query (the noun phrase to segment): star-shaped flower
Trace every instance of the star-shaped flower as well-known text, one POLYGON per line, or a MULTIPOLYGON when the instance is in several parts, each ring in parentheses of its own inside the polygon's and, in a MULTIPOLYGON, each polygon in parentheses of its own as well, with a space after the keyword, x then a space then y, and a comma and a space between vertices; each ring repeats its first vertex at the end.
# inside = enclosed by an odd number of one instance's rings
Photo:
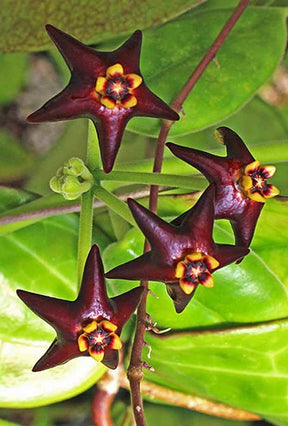
MULTIPOLYGON (((171 143, 166 143, 171 152, 176 156, 200 170, 210 183, 214 183, 216 188, 215 219, 226 219, 230 220, 235 236, 235 243, 242 246, 249 247, 256 227, 257 221, 266 199, 277 195, 280 191, 273 185, 267 184, 266 179, 270 178, 274 173, 276 169, 274 166, 267 166, 261 167, 259 161, 255 161, 252 155, 239 136, 233 131, 226 127, 221 127, 216 130, 215 135, 217 139, 227 147, 227 157, 221 157, 198 150, 181 146, 171 143)), ((185 213, 179 217, 177 224, 185 217, 185 213)))
POLYGON ((49 35, 56 45, 66 62, 71 72, 70 82, 64 90, 50 100, 38 110, 29 116, 27 120, 34 123, 49 121, 56 121, 84 117, 88 117, 94 122, 98 135, 104 172, 111 172, 121 141, 126 124, 132 117, 141 116, 160 118, 174 121, 179 119, 179 115, 147 88, 140 71, 139 67, 142 33, 138 30, 119 48, 111 52, 97 51, 93 49, 51 25, 47 25, 46 28, 49 35))
POLYGON ((173 299, 176 311, 180 313, 187 305, 199 284, 209 287, 213 286, 211 273, 218 269, 223 267, 248 254, 249 249, 242 247, 215 243, 212 237, 214 214, 214 202, 215 190, 214 185, 210 185, 193 208, 192 207, 179 226, 166 222, 133 200, 128 200, 129 206, 137 223, 151 245, 150 251, 131 261, 118 266, 107 273, 105 277, 113 279, 137 279, 159 281, 166 283, 169 295, 173 299))
POLYGON ((106 290, 102 263, 98 247, 94 245, 91 249, 86 262, 82 283, 78 297, 75 301, 68 301, 37 294, 22 290, 17 290, 17 294, 30 309, 47 322, 55 329, 57 336, 48 350, 33 367, 33 371, 39 371, 51 368, 82 355, 91 355, 96 361, 100 361, 109 368, 115 369, 118 364, 118 351, 121 347, 121 342, 119 336, 124 325, 135 310, 140 301, 143 289, 142 287, 135 288, 130 291, 110 299, 108 298, 106 290))

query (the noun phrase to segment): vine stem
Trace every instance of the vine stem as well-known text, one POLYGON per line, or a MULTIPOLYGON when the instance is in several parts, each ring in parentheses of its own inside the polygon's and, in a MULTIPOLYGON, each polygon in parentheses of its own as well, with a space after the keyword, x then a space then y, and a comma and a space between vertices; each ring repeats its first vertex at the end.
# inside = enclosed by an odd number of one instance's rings
MULTIPOLYGON (((143 377, 142 364, 142 349, 144 342, 146 311, 146 305, 148 290, 148 281, 142 281, 141 284, 144 288, 142 299, 137 311, 137 320, 136 331, 132 349, 130 363, 127 374, 130 383, 131 399, 134 415, 137 426, 146 426, 140 387, 140 383, 143 377)), ((236 8, 225 24, 206 54, 199 63, 184 85, 182 89, 172 103, 171 107, 179 113, 184 102, 199 79, 222 45, 240 17, 243 13, 249 4, 251 0, 241 0, 236 8)), ((155 173, 161 173, 165 143, 170 129, 173 123, 165 120, 162 125, 157 142, 153 171, 155 173)), ((157 213, 158 190, 158 186, 152 185, 150 189, 149 207, 151 211, 157 213)), ((145 242, 144 252, 150 248, 147 242, 145 242)))
MULTIPOLYGON (((93 203, 94 199, 93 188, 82 195, 81 199, 80 222, 79 226, 78 249, 78 290, 79 290, 82 278, 82 276, 86 260, 91 247, 92 234, 93 214, 93 203)), ((97 135, 94 126, 90 120, 89 122, 88 133, 87 150, 87 154, 86 161, 87 165, 90 170, 96 170, 99 166, 99 150, 98 146, 97 135)))

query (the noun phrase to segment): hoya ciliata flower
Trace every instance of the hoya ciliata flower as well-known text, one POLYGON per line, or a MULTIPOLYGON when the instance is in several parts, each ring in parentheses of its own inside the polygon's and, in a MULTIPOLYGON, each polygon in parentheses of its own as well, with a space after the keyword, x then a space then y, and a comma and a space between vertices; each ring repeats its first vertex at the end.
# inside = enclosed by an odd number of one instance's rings
POLYGON ((128 204, 137 223, 151 245, 150 251, 131 261, 118 266, 107 273, 105 277, 115 279, 137 279, 159 281, 164 282, 167 286, 168 293, 174 302, 175 308, 178 313, 184 309, 192 297, 199 283, 209 288, 213 286, 213 281, 211 275, 215 270, 223 267, 248 254, 249 249, 242 247, 215 243, 212 237, 214 214, 214 202, 215 190, 214 185, 210 185, 193 208, 191 208, 179 226, 166 222, 150 211, 131 199, 128 199, 128 204))
POLYGON ((82 283, 78 297, 75 301, 68 301, 37 294, 22 290, 17 290, 17 294, 30 309, 47 322, 55 329, 57 336, 48 350, 34 366, 32 371, 39 371, 51 368, 82 355, 91 355, 96 361, 100 361, 109 368, 115 369, 118 364, 118 351, 121 347, 121 342, 119 336, 123 327, 137 307, 141 298, 143 288, 139 287, 118 296, 109 299, 106 290, 102 263, 98 247, 94 245, 91 249, 86 262, 82 283))
MULTIPOLYGON (((215 219, 226 219, 230 220, 235 236, 235 244, 242 246, 249 247, 255 230, 256 224, 266 198, 274 197, 279 194, 279 190, 273 185, 267 183, 266 180, 272 176, 276 169, 274 166, 265 166, 261 167, 259 162, 255 160, 239 136, 233 131, 226 127, 221 127, 216 130, 215 135, 217 139, 227 147, 227 157, 221 157, 198 150, 169 143, 167 145, 174 155, 178 157, 200 170, 210 183, 214 183, 216 188, 215 219)), ((184 212, 175 224, 180 223, 185 216, 184 212)))
POLYGON ((142 40, 142 33, 138 30, 119 48, 111 52, 97 51, 93 49, 51 25, 47 25, 46 28, 49 35, 59 50, 66 62, 71 72, 70 82, 64 90, 50 100, 38 110, 29 116, 27 120, 34 123, 49 121, 56 121, 84 117, 88 117, 94 122, 98 135, 104 172, 111 172, 121 141, 126 124, 132 117, 141 116, 160 118, 174 121, 179 119, 179 115, 147 88, 139 68, 140 53, 142 40))

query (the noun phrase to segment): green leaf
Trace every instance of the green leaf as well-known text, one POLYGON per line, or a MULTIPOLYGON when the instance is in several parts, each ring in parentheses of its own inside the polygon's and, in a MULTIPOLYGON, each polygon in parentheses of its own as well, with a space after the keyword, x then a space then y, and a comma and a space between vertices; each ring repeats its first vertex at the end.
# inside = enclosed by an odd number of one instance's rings
POLYGON ((0 420, 0 426, 20 426, 20 425, 13 422, 12 424, 12 422, 1 419, 0 420))
POLYGON ((52 46, 44 29, 45 24, 50 23, 73 35, 84 42, 93 41, 98 43, 133 31, 137 28, 147 28, 167 21, 197 5, 202 0, 166 0, 160 3, 152 0, 148 0, 144 3, 139 2, 135 4, 132 0, 117 2, 113 1, 108 7, 103 3, 95 4, 94 0, 87 0, 83 3, 75 2, 63 2, 60 7, 56 0, 51 1, 33 2, 29 0, 3 0, 1 6, 1 13, 0 52, 13 52, 39 50, 52 46))
POLYGON ((22 179, 28 175, 32 168, 34 164, 34 158, 31 153, 27 151, 24 147, 20 145, 18 141, 8 133, 3 130, 0 130, 0 150, 1 154, 0 167, 0 182, 11 182, 22 179))
POLYGON ((145 372, 146 379, 164 386, 187 393, 222 402, 232 406, 254 412, 267 419, 277 424, 288 425, 287 382, 288 375, 287 364, 288 349, 287 345, 288 333, 288 320, 279 321, 251 326, 201 332, 172 334, 161 338, 149 333, 145 338, 152 348, 152 356, 148 361, 155 369, 155 373, 145 372))
MULTIPOLYGON (((171 299, 167 296, 164 283, 151 283, 151 289, 160 299, 156 299, 149 294, 148 298, 147 311, 158 324, 160 328, 172 327, 174 329, 182 329, 209 326, 217 324, 237 323, 254 323, 278 319, 288 316, 288 289, 287 268, 284 260, 288 255, 288 247, 286 242, 288 238, 287 217, 288 203, 269 199, 260 216, 251 248, 251 252, 239 265, 233 264, 221 269, 213 274, 215 286, 212 290, 199 286, 195 296, 181 314, 176 314, 171 299)), ((115 243, 108 247, 104 253, 105 270, 109 270, 114 267, 142 254, 144 237, 138 230, 132 229, 121 242, 115 243)), ((216 242, 233 244, 234 238, 228 221, 216 221, 214 236, 216 242)), ((130 288, 135 284, 122 280, 111 281, 111 289, 115 294, 130 288)), ((187 207, 191 206, 191 201, 187 207)))
POLYGON ((19 189, 4 186, 0 186, 0 201, 1 199, 0 208, 0 213, 8 211, 35 199, 37 197, 35 194, 19 189))
POLYGON ((6 55, 0 54, 0 105, 5 104, 13 100, 22 88, 26 81, 27 55, 21 54, 8 54, 6 55))
POLYGON ((1 274, 0 297, 1 301, 0 322, 1 347, 0 354, 1 375, 0 380, 0 407, 30 407, 47 404, 69 398, 84 391, 97 381, 105 370, 103 366, 96 363, 90 358, 78 358, 54 369, 32 374, 31 369, 35 363, 45 353, 55 336, 55 332, 50 326, 30 311, 16 295, 17 288, 65 299, 72 300, 76 298, 77 278, 77 244, 78 222, 77 215, 68 215, 46 220, 0 238, 0 254, 1 274))
MULTIPOLYGON (((144 401, 144 410, 146 423, 150 426, 174 426, 178 424, 182 426, 252 426, 253 422, 234 421, 201 414, 191 410, 173 406, 161 405, 144 401)), ((112 407, 112 416, 115 426, 132 426, 132 416, 131 407, 121 400, 117 400, 112 407), (130 421, 129 420, 129 415, 131 412, 130 421), (127 422, 123 419, 127 417, 127 422)))
MULTIPOLYGON (((178 135, 197 131, 215 123, 234 113, 246 103, 265 82, 271 75, 276 68, 285 50, 286 38, 286 9, 251 8, 246 10, 217 54, 220 69, 212 62, 206 70, 184 104, 185 116, 171 127, 171 135, 178 135)), ((180 19, 145 33, 142 61, 142 71, 146 82, 151 89, 167 102, 171 102, 207 51, 231 13, 231 10, 214 10, 193 14, 190 18, 180 19)), ((159 123, 153 119, 134 118, 127 127, 133 131, 155 136, 159 130, 159 123)))

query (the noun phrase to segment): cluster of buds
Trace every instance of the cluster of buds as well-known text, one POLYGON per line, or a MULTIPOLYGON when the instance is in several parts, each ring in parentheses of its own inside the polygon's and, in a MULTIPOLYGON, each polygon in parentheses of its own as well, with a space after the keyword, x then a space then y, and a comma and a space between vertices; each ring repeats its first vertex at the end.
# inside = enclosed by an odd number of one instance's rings
POLYGON ((73 200, 78 198, 84 193, 90 190, 93 185, 93 177, 89 170, 85 165, 83 161, 79 158, 74 157, 69 160, 65 162, 64 166, 58 169, 55 176, 51 178, 49 183, 50 187, 54 192, 62 194, 65 199, 69 200, 73 200))

